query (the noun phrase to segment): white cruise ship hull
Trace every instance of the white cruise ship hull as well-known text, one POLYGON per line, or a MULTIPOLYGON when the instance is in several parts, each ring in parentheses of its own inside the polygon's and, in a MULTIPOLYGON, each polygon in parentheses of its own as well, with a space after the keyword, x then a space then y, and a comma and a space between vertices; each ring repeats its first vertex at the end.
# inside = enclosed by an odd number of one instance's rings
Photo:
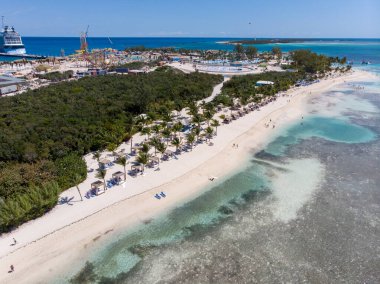
POLYGON ((3 52, 11 55, 22 55, 26 54, 26 49, 24 48, 5 48, 4 47, 3 52))

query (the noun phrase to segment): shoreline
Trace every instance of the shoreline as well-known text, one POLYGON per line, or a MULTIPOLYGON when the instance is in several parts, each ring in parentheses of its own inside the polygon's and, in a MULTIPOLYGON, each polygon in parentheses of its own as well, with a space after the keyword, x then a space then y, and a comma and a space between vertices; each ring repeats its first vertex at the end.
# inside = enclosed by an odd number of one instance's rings
MULTIPOLYGON (((205 144, 198 145, 191 153, 185 153, 181 155, 179 160, 173 160, 163 164, 159 173, 150 173, 146 177, 131 179, 125 184, 128 190, 133 191, 133 185, 146 190, 129 197, 119 194, 123 188, 107 193, 107 198, 97 199, 102 202, 102 208, 75 221, 52 231, 45 227, 50 224, 41 224, 49 233, 36 238, 35 226, 44 221, 45 216, 23 225, 14 232, 2 236, 0 240, 0 247, 2 251, 0 257, 0 282, 13 283, 32 283, 53 277, 68 269, 66 264, 83 261, 94 248, 99 245, 96 241, 115 234, 137 224, 141 224, 182 204, 200 195, 210 186, 216 185, 207 180, 210 176, 223 177, 230 175, 239 169, 249 157, 248 153, 252 153, 263 147, 277 129, 267 128, 263 125, 270 119, 278 125, 286 124, 300 118, 303 113, 302 105, 308 97, 309 92, 322 92, 345 81, 353 81, 368 77, 370 73, 355 70, 352 74, 348 74, 338 78, 323 79, 320 83, 305 87, 293 89, 289 92, 289 97, 280 97, 274 102, 262 107, 260 111, 254 111, 235 121, 218 129, 218 135, 214 139, 214 146, 209 146, 205 144), (18 246, 16 250, 9 250, 10 239, 16 234, 25 235, 24 246, 18 246), (160 200, 153 199, 154 193, 163 190, 167 193, 167 198, 160 200), (15 264, 15 272, 10 274, 6 273, 10 264, 15 264), (239 149, 231 148, 233 142, 239 144, 239 149), (115 200, 115 196, 120 198, 115 200)), ((80 202, 78 206, 74 206, 70 209, 72 216, 77 216, 75 208, 81 208, 80 202)), ((54 209, 47 215, 55 213, 54 209)), ((55 219, 57 224, 60 220, 55 219)))

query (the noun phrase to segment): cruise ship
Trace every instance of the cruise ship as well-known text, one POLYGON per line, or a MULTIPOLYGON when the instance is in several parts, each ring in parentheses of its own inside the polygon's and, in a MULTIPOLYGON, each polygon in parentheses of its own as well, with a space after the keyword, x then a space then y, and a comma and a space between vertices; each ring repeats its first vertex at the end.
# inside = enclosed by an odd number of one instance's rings
POLYGON ((0 35, 0 53, 5 53, 11 55, 21 55, 26 54, 26 50, 25 47, 22 42, 21 36, 15 31, 14 27, 8 26, 4 26, 4 24, 1 32, 0 35))

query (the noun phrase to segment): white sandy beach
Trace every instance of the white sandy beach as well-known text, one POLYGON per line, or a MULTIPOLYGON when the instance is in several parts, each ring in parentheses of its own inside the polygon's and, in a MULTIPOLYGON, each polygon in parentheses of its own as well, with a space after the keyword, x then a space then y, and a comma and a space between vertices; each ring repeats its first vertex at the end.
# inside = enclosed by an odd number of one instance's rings
MULTIPOLYGON (((66 191, 60 196, 74 197, 72 204, 59 205, 46 215, 23 225, 12 233, 2 235, 0 241, 0 283, 44 283, 67 269, 69 265, 84 260, 93 247, 111 235, 132 225, 141 223, 196 197, 211 183, 209 176, 223 177, 245 165, 250 153, 262 148, 278 126, 301 118, 304 113, 304 105, 310 93, 317 94, 345 81, 352 81, 368 78, 371 74, 361 71, 354 71, 353 74, 348 74, 338 78, 327 79, 309 86, 290 90, 287 96, 280 97, 275 101, 227 125, 223 125, 218 128, 218 134, 213 140, 214 145, 210 146, 205 143, 197 146, 191 152, 179 154, 177 159, 173 159, 160 165, 161 171, 148 170, 145 175, 134 178, 127 177, 127 182, 120 186, 112 188, 102 195, 80 202, 75 187, 66 191), (165 191, 167 197, 160 200, 154 198, 155 193, 165 191), (264 126, 271 119, 276 128, 264 126), (15 266, 14 273, 7 273, 11 264, 15 266), (17 240, 17 245, 11 246, 13 237, 17 240), (231 147, 234 143, 239 145, 238 149, 231 147)), ((89 184, 80 184, 81 190, 89 189, 89 184)), ((123 168, 117 165, 109 174, 123 168)), ((86 161, 91 164, 92 157, 88 154, 86 161)))

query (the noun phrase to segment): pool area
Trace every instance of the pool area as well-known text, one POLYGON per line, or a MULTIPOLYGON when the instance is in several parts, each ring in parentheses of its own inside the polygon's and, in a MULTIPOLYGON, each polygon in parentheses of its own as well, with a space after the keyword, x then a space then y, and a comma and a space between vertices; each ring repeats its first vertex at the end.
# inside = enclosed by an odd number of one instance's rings
POLYGON ((201 71, 202 72, 223 73, 248 73, 252 72, 257 69, 253 67, 242 67, 226 66, 208 65, 197 65, 197 70, 201 71))

